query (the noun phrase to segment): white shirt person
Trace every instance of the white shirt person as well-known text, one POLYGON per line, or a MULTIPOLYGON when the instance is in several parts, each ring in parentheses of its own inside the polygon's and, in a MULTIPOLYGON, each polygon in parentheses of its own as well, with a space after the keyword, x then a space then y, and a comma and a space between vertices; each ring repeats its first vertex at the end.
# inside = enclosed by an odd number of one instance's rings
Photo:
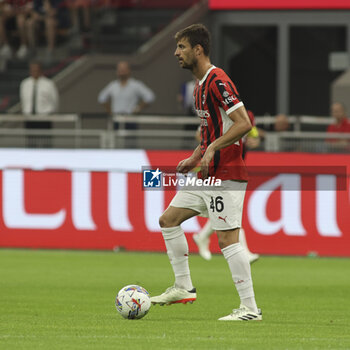
POLYGON ((22 113, 26 115, 31 114, 50 114, 58 112, 59 106, 59 96, 57 88, 53 81, 42 74, 42 69, 40 63, 32 62, 30 65, 30 77, 24 79, 20 85, 20 98, 22 113))
POLYGON ((109 83, 98 95, 98 103, 105 104, 108 114, 133 114, 140 113, 144 108, 155 100, 155 95, 151 89, 146 86, 143 82, 130 77, 130 68, 128 62, 122 61, 117 64, 117 75, 118 79, 109 83))

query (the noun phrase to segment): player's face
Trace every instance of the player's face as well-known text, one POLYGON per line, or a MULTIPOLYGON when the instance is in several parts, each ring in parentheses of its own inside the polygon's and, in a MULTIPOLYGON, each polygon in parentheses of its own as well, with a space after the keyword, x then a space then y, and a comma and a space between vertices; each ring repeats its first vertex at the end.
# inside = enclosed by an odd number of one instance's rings
POLYGON ((174 55, 178 58, 180 66, 185 69, 188 69, 193 70, 197 62, 197 60, 195 56, 194 50, 186 37, 182 39, 180 39, 177 43, 177 47, 175 52, 174 55))

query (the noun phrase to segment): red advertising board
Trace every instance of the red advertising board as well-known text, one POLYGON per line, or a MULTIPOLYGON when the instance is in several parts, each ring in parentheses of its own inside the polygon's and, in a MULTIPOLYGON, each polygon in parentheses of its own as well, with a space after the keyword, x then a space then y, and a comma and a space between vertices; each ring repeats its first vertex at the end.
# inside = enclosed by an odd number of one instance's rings
MULTIPOLYGON (((145 191, 142 187, 141 167, 169 166, 188 156, 188 151, 109 151, 1 150, 0 158, 0 247, 64 248, 71 249, 122 249, 140 251, 166 251, 158 224, 158 218, 170 202, 174 194, 174 190, 160 191, 145 191)), ((350 256, 350 201, 349 178, 345 173, 349 175, 350 155, 320 155, 296 153, 257 153, 251 152, 248 157, 249 169, 269 166, 276 170, 255 178, 250 182, 246 196, 243 221, 250 250, 263 254, 306 255, 310 253, 316 253, 322 256, 350 256), (342 175, 331 173, 336 166, 346 170, 342 175), (309 166, 316 171, 308 172, 309 166), (293 188, 285 187, 292 182, 293 188)), ((188 238, 191 251, 197 251, 190 235, 206 223, 204 218, 192 218, 183 225, 188 238)), ((211 243, 213 252, 220 252, 214 234, 211 243)))
POLYGON ((343 9, 350 9, 350 2, 347 0, 332 0, 334 1, 326 0, 286 0, 282 1, 274 0, 248 0, 244 1, 226 0, 209 0, 209 8, 212 10, 230 10, 228 9, 237 10, 269 10, 267 9, 276 10, 299 9, 343 9))

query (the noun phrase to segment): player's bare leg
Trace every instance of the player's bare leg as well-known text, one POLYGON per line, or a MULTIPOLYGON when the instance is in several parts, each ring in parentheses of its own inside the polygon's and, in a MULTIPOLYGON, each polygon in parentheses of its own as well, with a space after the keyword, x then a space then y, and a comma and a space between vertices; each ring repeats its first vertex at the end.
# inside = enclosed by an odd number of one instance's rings
POLYGON ((196 290, 192 284, 188 261, 188 246, 186 238, 180 224, 186 220, 194 216, 198 215, 198 212, 190 209, 169 206, 160 218, 159 222, 161 227, 164 240, 166 245, 167 251, 175 276, 175 282, 174 286, 170 287, 165 292, 158 296, 151 297, 152 304, 168 305, 178 303, 184 303, 196 301, 196 290))
POLYGON ((234 309, 230 315, 218 319, 223 321, 236 320, 262 320, 261 312, 257 307, 254 294, 250 265, 244 249, 239 242, 239 228, 231 230, 223 231, 217 230, 218 242, 224 256, 228 263, 234 283, 235 285, 241 301, 241 305, 238 309, 234 309))

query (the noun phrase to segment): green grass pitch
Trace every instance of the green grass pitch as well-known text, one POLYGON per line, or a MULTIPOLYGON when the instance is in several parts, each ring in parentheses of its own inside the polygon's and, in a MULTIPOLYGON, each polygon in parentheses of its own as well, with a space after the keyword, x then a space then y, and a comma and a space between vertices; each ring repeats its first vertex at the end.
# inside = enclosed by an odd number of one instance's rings
POLYGON ((172 271, 166 254, 63 251, 9 250, 3 248, 0 252, 0 349, 171 349, 350 349, 350 259, 303 258, 283 257, 263 257, 252 265, 253 277, 257 301, 263 312, 263 322, 218 322, 217 318, 230 313, 232 308, 238 306, 239 302, 226 262, 222 256, 214 256, 211 262, 205 261, 195 254, 190 257, 193 284, 197 287, 197 301, 191 305, 153 306, 147 316, 140 320, 125 320, 117 313, 114 302, 118 290, 126 284, 140 284, 155 296, 173 283, 172 271))

